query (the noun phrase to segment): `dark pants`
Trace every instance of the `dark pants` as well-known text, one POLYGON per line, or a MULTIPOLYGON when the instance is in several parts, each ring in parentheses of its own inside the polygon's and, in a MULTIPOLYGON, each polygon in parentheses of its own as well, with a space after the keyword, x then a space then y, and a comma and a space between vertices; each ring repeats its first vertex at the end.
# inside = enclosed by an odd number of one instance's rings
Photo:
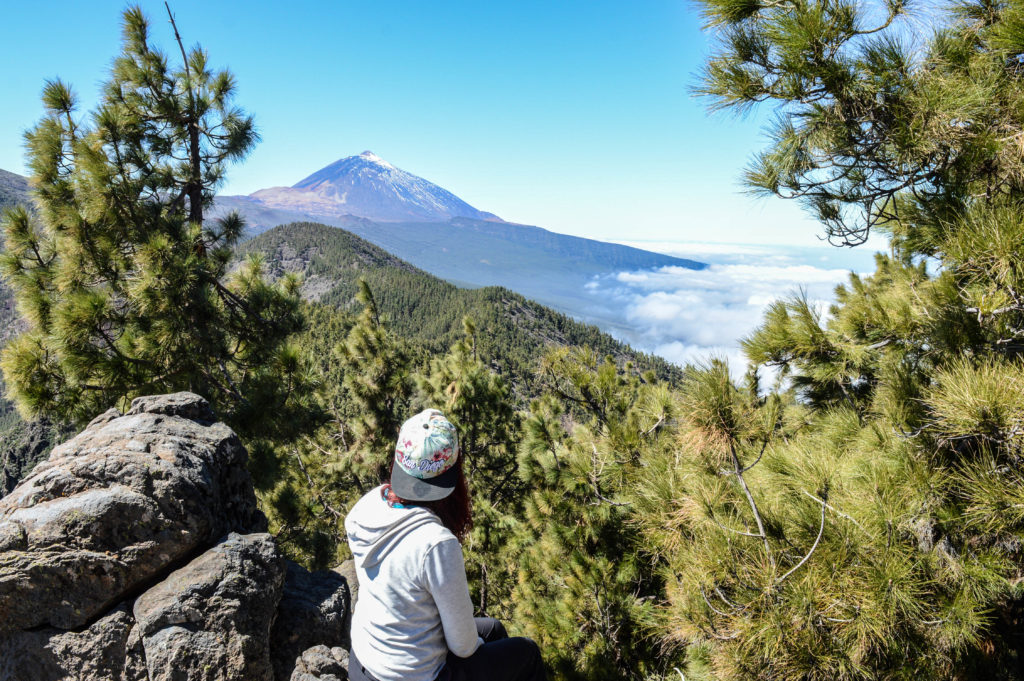
MULTIPOLYGON (((436 681, 547 681, 538 646, 530 639, 519 637, 509 638, 504 627, 498 620, 490 618, 475 618, 478 634, 485 642, 470 658, 460 658, 450 653, 436 681)), ((355 656, 350 654, 349 681, 374 681, 362 668, 355 656)))

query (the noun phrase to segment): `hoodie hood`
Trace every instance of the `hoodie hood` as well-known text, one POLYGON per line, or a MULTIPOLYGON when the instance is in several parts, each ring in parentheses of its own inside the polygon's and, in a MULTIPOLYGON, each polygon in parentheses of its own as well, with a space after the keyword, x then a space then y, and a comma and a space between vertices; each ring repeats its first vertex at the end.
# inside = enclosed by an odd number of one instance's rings
POLYGON ((382 487, 376 487, 361 498, 350 511, 345 520, 345 526, 347 537, 356 565, 365 570, 378 565, 398 544, 402 539, 415 529, 427 524, 441 524, 437 516, 423 507, 391 508, 381 496, 382 487))

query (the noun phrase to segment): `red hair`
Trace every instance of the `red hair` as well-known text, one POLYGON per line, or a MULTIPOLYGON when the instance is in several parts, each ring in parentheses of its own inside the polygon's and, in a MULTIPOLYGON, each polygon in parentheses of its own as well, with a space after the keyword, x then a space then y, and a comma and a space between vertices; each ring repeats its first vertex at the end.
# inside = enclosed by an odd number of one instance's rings
POLYGON ((406 506, 419 506, 432 511, 438 516, 444 526, 454 534, 461 543, 472 527, 472 511, 468 487, 462 465, 462 457, 457 458, 456 465, 458 472, 458 476, 455 488, 447 497, 434 501, 419 501, 402 499, 396 495, 389 484, 386 488, 386 498, 389 504, 397 503, 406 506))

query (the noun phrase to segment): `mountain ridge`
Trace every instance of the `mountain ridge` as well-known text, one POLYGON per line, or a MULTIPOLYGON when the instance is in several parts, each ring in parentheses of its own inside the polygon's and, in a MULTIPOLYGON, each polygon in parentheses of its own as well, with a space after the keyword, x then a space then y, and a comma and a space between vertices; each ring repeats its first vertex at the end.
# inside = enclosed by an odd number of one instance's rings
POLYGON ((351 230, 376 243, 373 232, 385 233, 402 225, 444 224, 537 244, 565 255, 593 252, 595 247, 606 255, 614 251, 633 257, 605 258, 594 264, 605 266, 633 268, 676 266, 699 269, 706 265, 699 262, 598 240, 557 233, 538 226, 506 221, 493 214, 474 208, 446 189, 396 167, 370 151, 365 151, 357 156, 344 157, 318 170, 291 186, 277 186, 258 190, 248 195, 217 196, 218 211, 237 210, 249 218, 249 235, 254 236, 280 224, 308 219, 351 230))
MULTIPOLYGON (((325 363, 351 322, 358 276, 365 276, 373 286, 382 310, 392 319, 397 334, 409 336, 422 361, 443 352, 462 335, 461 318, 466 315, 475 318, 480 332, 481 353, 492 358, 492 367, 504 371, 522 398, 528 397, 534 377, 529 365, 544 348, 563 344, 581 344, 676 381, 682 371, 660 358, 636 351, 594 327, 583 324, 504 287, 461 289, 424 271, 352 233, 329 225, 286 225, 238 245, 238 256, 258 251, 265 255, 271 275, 298 270, 305 278, 303 293, 309 302, 310 328, 304 340, 316 350, 317 361, 325 363)), ((23 422, 3 393, 3 382, 0 376, 0 492, 6 492, 49 452, 51 445, 67 434, 66 427, 45 421, 23 422)), ((0 347, 21 328, 11 289, 0 279, 0 347)), ((0 170, 0 206, 12 206, 29 201, 29 181, 13 173, 0 170)), ((364 219, 362 225, 369 227, 376 224, 364 219)), ((496 228, 505 223, 487 223, 496 228)))
MULTIPOLYGON (((208 216, 213 218, 237 209, 249 224, 246 238, 251 238, 277 225, 300 222, 315 222, 345 229, 434 276, 464 287, 502 286, 585 323, 596 324, 604 331, 625 339, 632 330, 624 324, 617 301, 596 294, 591 284, 596 278, 614 276, 622 271, 644 270, 670 266, 701 270, 706 264, 618 244, 561 234, 538 227, 503 221, 497 218, 452 217, 443 222, 433 221, 378 222, 372 219, 348 214, 324 218, 297 210, 275 208, 250 197, 218 197, 208 216)), ((0 176, 0 187, 10 187, 4 195, 28 201, 28 180, 5 170, 0 176)), ((358 167, 372 166, 390 172, 393 166, 369 151, 356 158, 358 167)), ((317 186, 334 172, 321 169, 296 183, 308 187, 317 186)), ((0 290, 0 305, 12 306, 12 301, 0 290)))

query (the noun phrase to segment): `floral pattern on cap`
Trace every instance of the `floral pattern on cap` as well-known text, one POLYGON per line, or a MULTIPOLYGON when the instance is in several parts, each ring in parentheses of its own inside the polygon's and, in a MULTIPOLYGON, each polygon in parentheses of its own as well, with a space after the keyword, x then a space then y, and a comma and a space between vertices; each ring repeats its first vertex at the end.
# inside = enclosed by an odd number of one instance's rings
POLYGON ((409 475, 421 479, 429 479, 440 475, 448 470, 456 463, 459 453, 458 435, 454 425, 449 422, 441 412, 435 409, 427 409, 405 421, 401 427, 395 451, 395 459, 400 468, 409 475))

